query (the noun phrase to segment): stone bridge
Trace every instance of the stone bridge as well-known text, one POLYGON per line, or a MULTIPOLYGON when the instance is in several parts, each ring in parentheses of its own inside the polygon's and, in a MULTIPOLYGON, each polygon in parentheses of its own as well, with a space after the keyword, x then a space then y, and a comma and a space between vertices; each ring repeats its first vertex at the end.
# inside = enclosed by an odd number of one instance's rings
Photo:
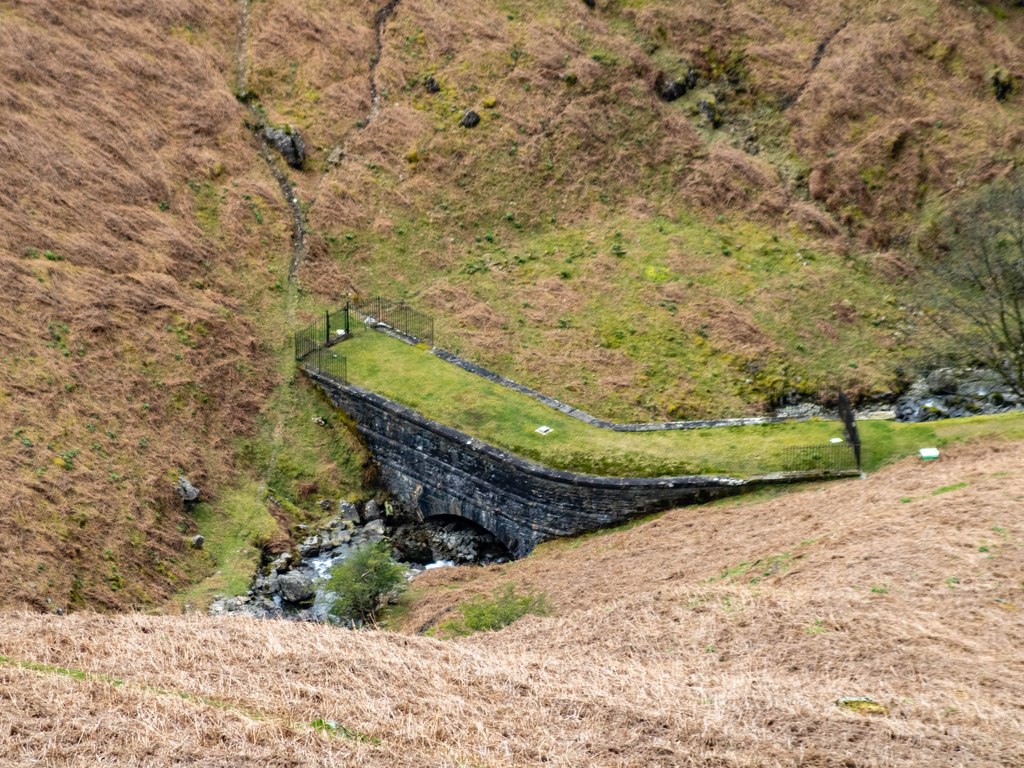
POLYGON ((527 555, 538 543, 552 538, 577 535, 655 511, 702 502, 768 485, 835 476, 835 472, 782 473, 747 479, 707 476, 644 478, 601 477, 556 470, 525 460, 437 422, 382 396, 306 369, 306 375, 318 383, 336 406, 353 419, 379 469, 384 485, 398 502, 424 519, 440 515, 455 515, 472 521, 489 531, 517 557, 527 555))

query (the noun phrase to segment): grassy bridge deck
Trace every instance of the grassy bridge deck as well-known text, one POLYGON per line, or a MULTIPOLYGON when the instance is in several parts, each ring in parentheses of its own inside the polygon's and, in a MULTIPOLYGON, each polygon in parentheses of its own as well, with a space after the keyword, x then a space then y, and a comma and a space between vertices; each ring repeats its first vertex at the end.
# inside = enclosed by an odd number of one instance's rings
MULTIPOLYGON (((525 395, 510 390, 436 358, 422 347, 415 347, 355 325, 355 334, 335 349, 348 359, 348 380, 419 411, 422 415, 517 454, 555 468, 600 475, 648 477, 695 474, 721 474, 743 477, 784 470, 787 451, 797 446, 825 445, 834 437, 843 437, 839 421, 816 420, 763 425, 637 433, 618 432, 597 428, 554 410, 525 395), (543 424, 553 430, 544 436, 534 431, 543 424)), ((916 453, 919 448, 982 435, 1003 435, 1009 438, 1024 438, 1024 412, 917 424, 862 420, 858 425, 864 445, 863 467, 869 471, 891 460, 916 453)))

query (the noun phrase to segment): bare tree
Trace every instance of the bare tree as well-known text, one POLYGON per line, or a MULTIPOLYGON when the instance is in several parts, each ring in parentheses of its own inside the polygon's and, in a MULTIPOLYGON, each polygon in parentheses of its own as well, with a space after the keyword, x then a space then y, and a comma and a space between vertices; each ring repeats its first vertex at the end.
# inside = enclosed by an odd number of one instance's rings
POLYGON ((927 314, 941 332, 954 342, 956 353, 964 363, 979 364, 999 373, 1017 395, 1024 396, 1024 178, 999 180, 953 208, 944 219, 923 251, 925 306, 927 314))

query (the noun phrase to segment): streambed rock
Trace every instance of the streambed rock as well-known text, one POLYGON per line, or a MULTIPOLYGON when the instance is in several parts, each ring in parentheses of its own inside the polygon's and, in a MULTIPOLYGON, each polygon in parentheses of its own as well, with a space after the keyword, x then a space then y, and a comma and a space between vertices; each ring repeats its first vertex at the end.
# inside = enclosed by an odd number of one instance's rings
POLYGON ((305 603, 314 597, 316 590, 314 586, 313 579, 309 574, 300 570, 295 570, 281 575, 277 580, 278 590, 284 600, 298 604, 305 603))
POLYGON ((384 510, 375 500, 364 504, 361 516, 357 506, 345 501, 339 504, 339 515, 317 527, 298 527, 305 537, 293 550, 264 560, 246 595, 220 599, 211 604, 210 615, 242 615, 258 618, 271 618, 308 621, 332 621, 329 611, 338 596, 327 588, 331 570, 359 547, 387 539, 392 545, 399 560, 411 566, 410 575, 441 565, 500 562, 508 559, 508 552, 487 532, 457 519, 420 521, 393 511, 389 503, 384 510), (367 512, 372 519, 360 525, 355 521, 367 518, 367 512))
POLYGON ((996 372, 987 369, 969 368, 941 368, 933 371, 913 383, 895 402, 896 420, 908 422, 920 422, 974 415, 1001 413, 1020 408, 1024 403, 1001 378, 996 372))

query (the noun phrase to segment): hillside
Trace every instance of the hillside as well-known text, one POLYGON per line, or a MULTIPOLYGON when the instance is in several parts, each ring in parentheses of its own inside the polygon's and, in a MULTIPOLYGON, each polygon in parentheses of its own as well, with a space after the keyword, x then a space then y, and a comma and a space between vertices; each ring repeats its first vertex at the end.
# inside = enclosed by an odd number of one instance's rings
MULTIPOLYGON (((406 294, 437 315, 440 340, 565 401, 600 409, 618 419, 689 418, 757 410, 781 392, 812 393, 837 381, 858 393, 881 395, 900 385, 933 343, 911 313, 901 281, 909 269, 906 249, 946 202, 1019 165, 1024 147, 1019 94, 998 101, 990 79, 996 68, 1024 75, 1024 12, 1010 3, 923 3, 597 2, 462 4, 402 1, 385 21, 374 79, 381 98, 375 109, 362 97, 354 123, 349 100, 319 90, 321 60, 306 47, 255 46, 276 77, 256 84, 269 115, 302 127, 316 151, 301 184, 324 255, 304 275, 316 287, 328 264, 338 271, 338 284, 356 291, 406 294), (665 103, 654 87, 667 79, 694 83, 680 99, 665 103), (481 117, 475 129, 459 124, 469 108, 481 117)), ((329 10, 322 6, 291 22, 330 37, 329 10)), ((253 15, 256 28, 284 23, 269 11, 253 15)))
POLYGON ((87 4, 0 3, 0 100, 5 106, 0 203, 0 478, 0 548, 12 574, 0 603, 49 610, 90 606, 116 608, 163 606, 172 594, 212 571, 210 558, 187 547, 198 528, 173 491, 179 474, 187 476, 224 517, 262 517, 263 542, 282 537, 300 513, 281 508, 264 491, 298 502, 310 515, 318 499, 300 499, 294 489, 301 480, 333 495, 358 487, 359 453, 343 435, 324 447, 324 436, 303 433, 319 402, 309 389, 296 389, 280 364, 296 298, 284 289, 291 252, 291 225, 278 188, 245 124, 247 110, 233 98, 239 15, 237 3, 113 1, 87 4), (330 458, 340 450, 345 455, 340 470, 330 458))
POLYGON ((12 576, 0 604, 46 610, 82 608, 169 610, 243 583, 262 549, 286 550, 296 523, 315 519, 339 499, 370 496, 361 448, 312 387, 294 378, 287 335, 348 293, 400 293, 437 317, 440 343, 557 397, 617 420, 757 413, 783 394, 810 394, 838 382, 855 394, 881 395, 905 383, 932 348, 901 294, 910 245, 944 206, 1021 162, 1024 13, 1015 3, 706 2, 481 0, 471 3, 404 0, 386 5, 328 0, 237 2, 101 0, 75 4, 0 1, 0 98, 7 128, 0 140, 0 346, 0 550, 12 576), (302 137, 309 155, 300 170, 266 154, 255 133, 264 126, 302 137), (173 490, 180 474, 203 490, 202 505, 187 511, 173 490), (672 102, 658 94, 674 82, 687 91, 672 102), (189 549, 200 531, 212 541, 205 551, 189 549), (470 108, 480 117, 473 129, 459 124, 470 108), (296 225, 305 232, 304 247, 291 242, 296 225))
POLYGON ((280 622, 139 616, 8 616, 0 642, 0 748, 12 764, 366 765, 745 766, 1009 766, 1024 763, 1019 734, 1024 726, 1024 672, 1013 640, 1021 636, 1024 571, 1020 442, 960 447, 937 462, 904 461, 871 477, 769 497, 670 512, 631 528, 543 546, 527 559, 499 567, 450 569, 419 577, 403 623, 407 632, 429 627, 466 596, 508 582, 547 592, 556 615, 526 618, 503 631, 454 640, 280 622), (836 706, 842 697, 868 697, 883 707, 885 713, 859 713, 836 706))

